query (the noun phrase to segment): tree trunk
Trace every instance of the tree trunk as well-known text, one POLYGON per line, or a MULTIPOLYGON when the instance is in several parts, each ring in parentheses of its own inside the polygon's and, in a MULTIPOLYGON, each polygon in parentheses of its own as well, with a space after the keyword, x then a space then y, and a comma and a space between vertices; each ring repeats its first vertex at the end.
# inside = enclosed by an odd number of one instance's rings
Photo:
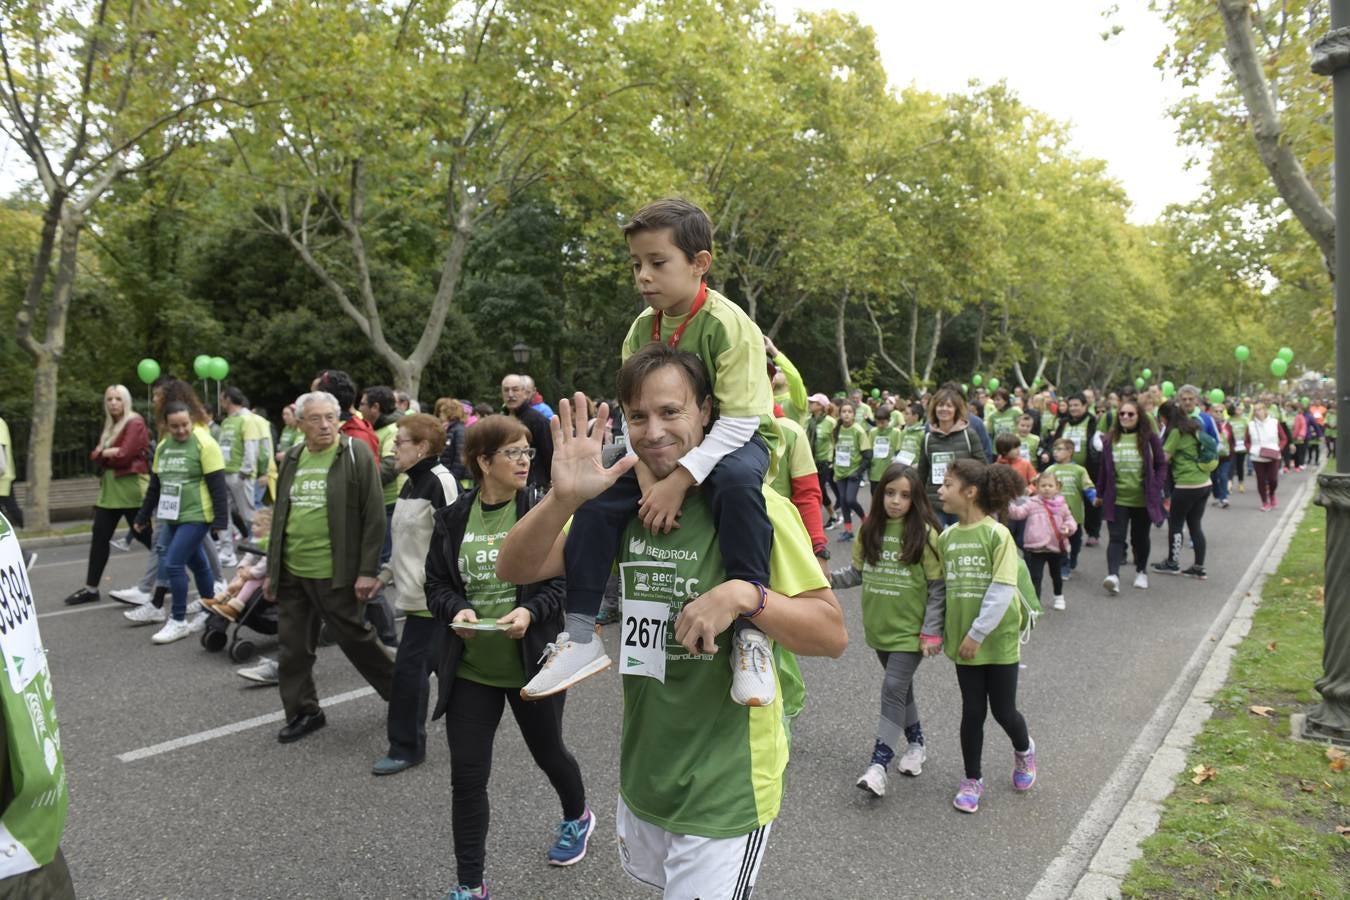
POLYGON ((851 390, 851 378, 849 369, 845 336, 845 314, 850 292, 846 288, 841 294, 837 305, 836 328, 836 344, 842 384, 845 391, 851 390))
POLYGON ((975 368, 980 371, 983 367, 983 344, 987 315, 987 301, 982 299, 979 308, 979 316, 975 341, 975 368))
POLYGON ((1225 31, 1225 56, 1244 100, 1258 154, 1280 195, 1322 253, 1328 273, 1335 278, 1334 249, 1335 217, 1315 190, 1285 137, 1275 101, 1258 56, 1250 17, 1249 0, 1218 0, 1225 31))
POLYGON ((944 313, 940 308, 935 313, 932 336, 927 359, 924 371, 923 380, 924 385, 931 383, 933 370, 943 329, 944 313))

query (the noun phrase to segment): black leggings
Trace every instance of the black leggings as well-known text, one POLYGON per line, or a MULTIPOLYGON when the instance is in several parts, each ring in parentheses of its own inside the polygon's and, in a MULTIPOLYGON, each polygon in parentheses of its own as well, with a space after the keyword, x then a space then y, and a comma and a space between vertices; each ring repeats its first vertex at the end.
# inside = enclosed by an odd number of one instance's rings
POLYGON ((1024 554, 1030 578, 1038 598, 1042 598, 1041 587, 1043 570, 1048 564, 1051 575, 1055 597, 1063 594, 1063 575, 1062 570, 1066 557, 1064 553, 1039 550, 1026 550, 1024 554))
POLYGON ((584 787, 578 763, 563 742, 561 724, 563 705, 562 696, 529 702, 522 700, 517 689, 496 688, 459 678, 453 681, 445 720, 451 759, 452 827, 459 883, 473 888, 482 884, 489 819, 488 785, 491 769, 493 744, 504 706, 508 703, 534 761, 547 776, 561 801, 563 818, 570 821, 582 817, 586 810, 584 787))
MULTIPOLYGON (((111 509, 95 507, 85 585, 96 589, 101 579, 109 557, 109 541, 115 534, 119 523, 124 517, 129 527, 133 523, 140 508, 111 509)), ((151 546, 150 529, 147 528, 143 533, 132 532, 133 536, 149 550, 151 546)))
POLYGON ((1016 707, 1016 693, 1019 663, 1008 664, 956 665, 958 683, 962 697, 962 717, 960 727, 960 739, 966 778, 980 779, 985 721, 987 710, 992 711, 995 719, 1008 735, 1016 752, 1024 752, 1031 748, 1025 719, 1016 707))
POLYGON ((1237 481, 1240 485, 1245 483, 1245 479, 1248 459, 1248 451, 1236 451, 1234 455, 1234 467, 1233 471, 1237 481))
POLYGON ((1127 529, 1130 544, 1133 548, 1134 565, 1137 572, 1146 572, 1151 549, 1150 520, 1147 507, 1129 507, 1116 504, 1114 509, 1113 518, 1108 524, 1110 539, 1108 550, 1108 573, 1117 576, 1126 556, 1126 541, 1127 529))
POLYGON ((1210 486, 1199 487, 1173 488, 1169 517, 1169 561, 1179 564, 1182 542, 1183 528, 1190 533, 1194 548, 1195 565, 1202 568, 1205 562, 1206 542, 1202 527, 1202 522, 1211 490, 1210 486))
POLYGON ((833 465, 829 462, 816 461, 819 485, 821 490, 822 501, 826 508, 832 510, 839 500, 839 490, 833 479, 833 465), (830 500, 832 493, 835 500, 830 500))

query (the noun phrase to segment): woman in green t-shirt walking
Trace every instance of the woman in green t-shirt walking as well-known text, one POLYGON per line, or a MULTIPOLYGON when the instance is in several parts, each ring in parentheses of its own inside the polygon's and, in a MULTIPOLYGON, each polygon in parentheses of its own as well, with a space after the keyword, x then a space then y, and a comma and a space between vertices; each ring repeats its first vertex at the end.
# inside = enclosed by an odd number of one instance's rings
POLYGON ((507 533, 539 498, 538 489, 526 487, 534 451, 529 445, 529 430, 515 417, 490 414, 465 430, 464 457, 477 485, 437 514, 426 562, 426 605, 439 623, 451 626, 437 669, 438 698, 433 718, 445 715, 451 762, 452 826, 458 885, 449 895, 457 900, 488 896, 484 875, 489 809, 488 789, 494 737, 505 707, 509 705, 530 753, 559 796, 563 818, 547 856, 550 865, 568 866, 583 858, 596 819, 587 807, 580 767, 562 739, 561 727, 564 693, 526 702, 520 691, 537 672, 554 636, 563 645, 564 578, 517 586, 496 577, 496 558, 507 533))
POLYGON ((1217 457, 1206 462, 1200 462, 1201 422, 1190 416, 1174 401, 1167 401, 1158 412, 1165 427, 1164 448, 1173 482, 1168 520, 1169 542, 1167 559, 1153 565, 1154 570, 1168 574, 1185 574, 1202 580, 1207 577, 1205 569, 1206 541, 1202 526, 1202 521, 1212 487, 1210 474, 1217 466, 1217 457), (1182 571, 1179 562, 1183 541, 1183 529, 1190 534, 1194 549, 1195 562, 1191 567, 1182 571))
MULTIPOLYGON (((65 604, 76 605, 100 600, 98 587, 109 556, 110 542, 121 520, 132 523, 140 506, 147 482, 149 434, 143 418, 133 410, 130 392, 125 386, 118 384, 107 387, 104 396, 105 421, 98 444, 89 454, 99 474, 99 491, 95 506, 85 586, 65 598, 65 604)), ((135 537, 149 549, 151 536, 147 533, 136 533, 135 537)))

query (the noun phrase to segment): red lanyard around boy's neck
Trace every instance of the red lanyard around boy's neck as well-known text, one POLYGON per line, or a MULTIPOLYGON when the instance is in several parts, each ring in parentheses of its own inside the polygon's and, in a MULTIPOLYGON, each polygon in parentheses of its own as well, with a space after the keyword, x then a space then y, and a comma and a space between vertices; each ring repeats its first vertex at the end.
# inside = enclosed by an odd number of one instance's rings
MULTIPOLYGON (((669 347, 677 347, 684 332, 688 325, 705 304, 707 297, 707 284, 703 282, 695 299, 690 312, 668 340, 669 347)), ((663 316, 662 311, 657 311, 653 319, 652 334, 651 341, 661 341, 661 327, 663 316)))

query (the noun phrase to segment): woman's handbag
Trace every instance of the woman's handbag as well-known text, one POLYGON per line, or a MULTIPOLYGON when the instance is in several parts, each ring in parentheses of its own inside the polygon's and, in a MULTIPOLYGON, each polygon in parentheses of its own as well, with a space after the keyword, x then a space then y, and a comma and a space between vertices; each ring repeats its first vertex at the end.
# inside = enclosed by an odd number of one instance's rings
POLYGON ((1262 460, 1271 461, 1281 460, 1281 454, 1278 449, 1269 447, 1261 447, 1258 452, 1258 455, 1262 460))

